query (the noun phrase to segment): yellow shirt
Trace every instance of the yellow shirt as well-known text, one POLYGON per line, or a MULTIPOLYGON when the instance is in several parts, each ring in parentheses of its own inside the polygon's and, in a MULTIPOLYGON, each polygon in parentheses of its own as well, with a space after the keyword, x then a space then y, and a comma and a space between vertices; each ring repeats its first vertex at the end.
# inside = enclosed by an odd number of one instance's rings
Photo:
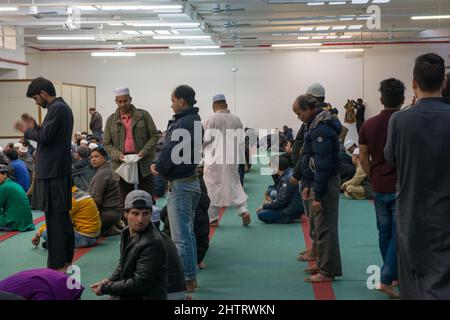
MULTIPOLYGON (((90 196, 90 195, 74 186, 72 188, 72 209, 70 213, 72 221, 75 231, 82 235, 89 237, 98 237, 100 233, 101 227, 101 221, 99 212, 94 201, 90 196)), ((46 226, 45 224, 40 227, 39 231, 40 235, 45 230, 46 226)))

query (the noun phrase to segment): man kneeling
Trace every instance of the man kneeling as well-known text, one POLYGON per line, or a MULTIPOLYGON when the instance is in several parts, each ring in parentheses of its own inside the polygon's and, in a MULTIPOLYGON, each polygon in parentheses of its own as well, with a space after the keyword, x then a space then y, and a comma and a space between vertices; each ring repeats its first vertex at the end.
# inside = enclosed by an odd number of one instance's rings
POLYGON ((164 242, 158 230, 155 228, 150 219, 152 210, 152 198, 147 192, 140 190, 134 190, 128 194, 125 200, 125 217, 129 225, 122 232, 120 251, 121 254, 119 263, 111 277, 91 285, 93 292, 99 296, 106 294, 116 297, 122 300, 148 300, 152 299, 159 300, 167 299, 168 273, 168 257, 164 242))

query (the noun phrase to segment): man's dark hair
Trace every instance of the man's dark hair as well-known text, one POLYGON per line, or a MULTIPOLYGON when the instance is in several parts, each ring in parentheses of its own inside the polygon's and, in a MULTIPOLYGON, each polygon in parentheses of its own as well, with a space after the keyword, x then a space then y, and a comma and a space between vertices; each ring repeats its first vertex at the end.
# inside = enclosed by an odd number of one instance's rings
POLYGON ((28 98, 32 98, 34 95, 38 95, 43 91, 47 92, 49 96, 53 96, 52 97, 56 96, 56 91, 54 86, 52 82, 42 77, 38 77, 32 81, 28 87, 28 89, 26 95, 28 98))
POLYGON ((413 75, 414 79, 418 84, 419 88, 423 91, 428 92, 433 92, 441 89, 444 80, 445 74, 445 63, 443 58, 438 55, 433 53, 429 53, 418 57, 416 60, 413 75))
POLYGON ((193 88, 187 85, 180 85, 175 89, 173 93, 176 98, 180 99, 184 99, 189 106, 193 106, 198 102, 194 99, 196 94, 193 88))
POLYGON ((77 151, 77 152, 82 159, 86 159, 89 158, 90 152, 89 148, 85 146, 79 146, 76 151, 77 151))
POLYGON ((319 105, 317 100, 318 99, 314 97, 309 95, 301 95, 296 99, 297 105, 298 105, 300 109, 304 110, 304 111, 317 108, 319 105))
POLYGON ((397 79, 390 78, 380 82, 380 86, 379 91, 383 99, 384 105, 387 108, 400 108, 404 100, 405 87, 403 82, 397 79))
POLYGON ((94 152, 98 152, 99 153, 105 158, 107 158, 108 155, 105 149, 100 147, 96 148, 94 148, 94 149, 90 151, 89 155, 90 155, 94 152))
POLYGON ((18 152, 14 149, 9 149, 4 152, 4 153, 7 158, 11 161, 17 160, 18 158, 18 152))
POLYGON ((449 98, 450 96, 450 74, 449 72, 446 76, 447 79, 446 88, 445 87, 442 93, 443 97, 445 97, 449 98))
POLYGON ((358 97, 357 102, 362 103, 363 101, 363 99, 359 98, 358 97))

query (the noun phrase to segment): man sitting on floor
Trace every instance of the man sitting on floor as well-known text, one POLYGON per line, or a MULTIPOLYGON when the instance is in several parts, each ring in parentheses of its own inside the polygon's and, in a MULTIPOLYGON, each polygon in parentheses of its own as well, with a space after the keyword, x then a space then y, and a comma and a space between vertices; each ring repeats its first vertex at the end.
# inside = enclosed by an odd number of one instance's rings
POLYGON ((57 270, 42 268, 44 269, 36 269, 28 270, 16 273, 0 281, 0 291, 16 295, 22 297, 27 300, 79 300, 84 289, 81 284, 68 278, 70 276, 57 270))
POLYGON ((91 285, 91 288, 96 295, 100 296, 107 294, 118 298, 122 300, 163 300, 167 299, 168 276, 168 256, 164 241, 159 232, 150 221, 153 203, 151 195, 142 190, 134 190, 126 196, 124 208, 128 225, 122 232, 119 263, 112 275, 107 279, 101 281, 91 285))
POLYGON ((356 172, 353 178, 343 183, 341 188, 344 193, 345 197, 354 200, 373 199, 373 194, 369 179, 362 168, 361 163, 359 157, 359 148, 356 148, 353 153, 352 159, 353 163, 356 167, 356 172))
POLYGON ((77 187, 83 191, 88 191, 89 189, 90 183, 96 172, 96 170, 92 167, 89 159, 89 155, 90 149, 84 146, 79 146, 74 154, 74 162, 72 165, 72 177, 74 180, 77 187))
POLYGON ((90 184, 89 193, 94 200, 100 213, 101 223, 102 223, 101 236, 111 236, 120 234, 120 231, 115 227, 120 223, 121 213, 119 210, 120 203, 118 182, 114 178, 111 166, 107 161, 107 154, 105 149, 97 148, 90 151, 90 158, 92 166, 97 170, 95 175, 92 179, 90 184))
POLYGON ((8 178, 8 167, 5 165, 0 165, 0 230, 5 231, 27 231, 36 229, 33 223, 32 213, 29 200, 23 189, 20 185, 8 178))
POLYGON ((263 205, 263 207, 258 209, 257 212, 258 218, 265 223, 289 223, 299 219, 304 210, 302 204, 298 185, 293 185, 289 183, 289 181, 293 173, 293 169, 289 167, 289 163, 285 157, 278 157, 278 173, 279 178, 276 191, 276 197, 274 193, 271 194, 275 199, 263 205))
MULTIPOLYGON (((100 233, 101 223, 99 212, 93 199, 85 192, 79 189, 74 185, 74 181, 72 179, 72 207, 70 214, 74 228, 75 240, 74 248, 90 247, 94 245, 100 233)), ((44 223, 40 228, 32 240, 32 243, 36 246, 39 244, 41 236, 45 242, 47 239, 46 225, 44 223)), ((42 247, 46 247, 46 243, 44 242, 42 247)))

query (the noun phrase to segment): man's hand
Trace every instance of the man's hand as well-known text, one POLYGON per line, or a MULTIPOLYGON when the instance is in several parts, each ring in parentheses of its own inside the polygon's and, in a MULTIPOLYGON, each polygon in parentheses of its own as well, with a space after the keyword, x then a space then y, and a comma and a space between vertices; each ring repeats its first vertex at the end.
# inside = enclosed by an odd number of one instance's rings
POLYGON ((93 284, 90 287, 94 293, 98 296, 102 296, 103 294, 103 292, 101 290, 102 285, 110 281, 109 279, 105 279, 101 281, 93 284))
POLYGON ((289 181, 291 185, 297 185, 298 184, 298 180, 296 178, 292 177, 291 177, 289 181))
POLYGON ((35 119, 29 115, 25 113, 21 116, 22 121, 25 122, 28 127, 34 129, 37 125, 37 123, 35 119))
POLYGON ((14 125, 14 129, 15 129, 23 133, 28 129, 28 128, 27 124, 23 121, 17 121, 14 125))
POLYGON ((313 212, 317 213, 323 210, 323 206, 322 208, 321 202, 314 200, 313 199, 312 208, 313 212))
POLYGON ((119 157, 119 161, 124 161, 125 160, 125 156, 122 154, 120 154, 119 157))
POLYGON ((347 185, 343 184, 341 188, 342 191, 345 192, 346 192, 347 185))
POLYGON ((261 210, 262 212, 262 207, 258 207, 256 210, 257 215, 261 210))
POLYGON ((144 156, 145 155, 141 152, 138 153, 138 154, 140 158, 143 158, 144 156))
POLYGON ((34 237, 33 237, 31 241, 33 242, 31 243, 37 247, 39 245, 40 241, 40 234, 38 233, 36 233, 34 237))
POLYGON ((307 200, 309 197, 310 190, 309 188, 305 188, 302 193, 302 196, 303 200, 307 200))
POLYGON ((152 164, 150 168, 152 175, 157 176, 159 176, 159 173, 156 169, 156 164, 152 164))

